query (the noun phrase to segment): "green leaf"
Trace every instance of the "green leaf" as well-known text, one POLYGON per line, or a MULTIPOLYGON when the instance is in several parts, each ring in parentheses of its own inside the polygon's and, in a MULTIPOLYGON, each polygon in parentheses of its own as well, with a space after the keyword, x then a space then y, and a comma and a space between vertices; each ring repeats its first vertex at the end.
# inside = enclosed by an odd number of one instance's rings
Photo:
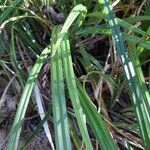
POLYGON ((77 88, 76 84, 75 77, 73 69, 73 65, 71 56, 69 40, 68 41, 67 33, 65 39, 65 42, 63 43, 62 54, 63 62, 65 78, 66 80, 67 86, 71 100, 76 117, 78 125, 79 125, 80 131, 81 133, 86 146, 86 148, 90 150, 93 149, 92 146, 89 135, 87 129, 86 125, 86 121, 84 115, 79 99, 78 91, 77 88))
MULTIPOLYGON (((63 44, 64 46, 65 39, 64 39, 61 44, 57 51, 52 59, 51 72, 51 81, 52 97, 53 109, 54 123, 55 133, 56 149, 68 150, 71 149, 71 143, 69 133, 69 129, 66 105, 65 96, 64 85, 63 76, 63 72, 61 56, 61 51, 63 44)), ((55 44, 55 42, 60 31, 61 31, 61 27, 57 27, 55 28, 54 28, 52 36, 52 51, 55 44)))
POLYGON ((117 150, 117 147, 116 142, 115 144, 111 136, 111 135, 108 130, 107 125, 98 112, 94 106, 94 105, 90 99, 88 95, 84 90, 79 81, 77 81, 77 85, 80 101, 83 109, 87 117, 92 130, 93 130, 94 134, 98 141, 100 145, 103 150, 109 150, 111 147, 111 150, 117 150))

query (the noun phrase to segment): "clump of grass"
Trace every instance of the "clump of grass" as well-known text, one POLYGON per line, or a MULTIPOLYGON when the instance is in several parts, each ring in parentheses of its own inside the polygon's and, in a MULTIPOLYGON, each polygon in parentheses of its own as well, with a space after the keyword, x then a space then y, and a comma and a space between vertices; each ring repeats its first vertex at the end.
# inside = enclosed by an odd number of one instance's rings
MULTIPOLYGON (((138 16, 145 5, 142 3, 136 2, 140 9, 135 11, 132 3, 119 2, 115 1, 111 6, 109 0, 98 0, 97 2, 86 0, 82 1, 78 0, 72 1, 38 1, 38 5, 34 0, 23 2, 25 1, 3 1, 0 5, 0 35, 1 47, 0 57, 1 75, 7 76, 10 80, 4 91, 3 95, 6 94, 6 90, 15 78, 16 83, 11 86, 17 88, 17 94, 13 91, 16 96, 19 92, 18 106, 9 136, 7 149, 17 149, 20 135, 27 111, 28 106, 38 106, 38 110, 41 121, 25 145, 22 145, 22 150, 34 138, 40 128, 43 126, 52 149, 104 149, 108 150, 122 148, 130 149, 137 148, 149 150, 150 144, 150 139, 149 135, 150 129, 150 105, 149 100, 150 98, 148 88, 150 85, 145 79, 149 80, 149 73, 143 69, 148 65, 149 59, 148 52, 150 47, 149 34, 149 30, 146 23, 150 18, 147 14, 150 7, 146 6, 145 15, 132 17, 130 11, 138 12, 138 16), (48 123, 49 119, 53 124, 55 135, 52 134, 48 128, 48 123), (124 13, 123 18, 117 18, 113 10, 113 8, 118 16, 124 13), (138 20, 142 25, 136 24, 138 20), (47 98, 49 105, 45 102, 47 98), (48 89, 44 86, 48 84, 48 89)), ((4 96, 2 96, 2 101, 5 101, 4 96)))

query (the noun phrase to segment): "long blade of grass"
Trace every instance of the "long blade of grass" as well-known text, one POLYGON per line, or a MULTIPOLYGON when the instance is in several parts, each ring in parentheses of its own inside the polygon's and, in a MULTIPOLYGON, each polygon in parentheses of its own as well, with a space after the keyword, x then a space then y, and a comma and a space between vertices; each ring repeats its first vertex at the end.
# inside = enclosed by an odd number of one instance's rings
MULTIPOLYGON (((69 133, 69 128, 66 105, 64 89, 63 72, 61 56, 61 45, 63 44, 63 40, 60 46, 52 59, 51 72, 51 81, 52 97, 53 109, 54 123, 55 133, 56 149, 68 150, 71 149, 71 143, 69 133)), ((55 44, 55 42, 59 33, 60 33, 61 29, 60 27, 56 27, 53 31, 52 47, 52 51, 53 51, 53 47, 55 44)))
POLYGON ((112 138, 109 132, 106 124, 99 113, 98 113, 96 109, 92 103, 88 95, 85 91, 81 85, 81 84, 77 79, 77 89, 78 87, 80 101, 84 111, 87 117, 92 130, 93 130, 94 134, 96 137, 100 145, 103 150, 109 150, 111 147, 111 150, 116 150, 117 148, 117 147, 112 138))
POLYGON ((17 148, 18 143, 21 130, 21 129, 25 114, 29 101, 32 91, 33 88, 36 80, 45 60, 49 54, 50 52, 50 47, 46 47, 48 48, 45 48, 32 69, 29 75, 29 77, 23 91, 20 101, 15 118, 15 120, 14 120, 10 135, 8 147, 8 150, 16 150, 17 148))
POLYGON ((102 4, 104 9, 104 13, 106 14, 109 21, 110 29, 111 27, 113 37, 115 41, 119 55, 120 55, 123 66, 127 79, 132 99, 133 106, 135 110, 139 124, 141 132, 141 136, 142 136, 145 147, 146 150, 148 150, 150 146, 150 125, 149 127, 150 121, 150 102, 149 100, 150 98, 148 90, 145 88, 144 87, 144 91, 142 90, 143 86, 145 87, 145 84, 143 80, 143 82, 139 82, 141 81, 140 77, 137 73, 138 71, 133 63, 130 59, 126 50, 122 34, 117 21, 114 13, 112 10, 112 8, 109 3, 109 0, 98 0, 100 4, 102 4))
POLYGON ((67 83, 67 86, 72 103, 76 117, 80 130, 81 133, 87 149, 91 150, 92 148, 93 150, 92 146, 88 133, 86 125, 85 116, 84 116, 82 108, 80 103, 79 98, 78 92, 75 80, 75 77, 73 69, 73 65, 71 56, 70 51, 70 46, 69 41, 66 33, 66 39, 64 43, 63 44, 62 54, 64 69, 65 78, 67 83))

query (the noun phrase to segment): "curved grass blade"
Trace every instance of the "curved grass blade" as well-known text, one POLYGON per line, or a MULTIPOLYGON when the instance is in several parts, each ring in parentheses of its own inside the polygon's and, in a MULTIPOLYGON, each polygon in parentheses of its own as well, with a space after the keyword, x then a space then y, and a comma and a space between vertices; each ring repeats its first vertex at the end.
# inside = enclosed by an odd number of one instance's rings
MULTIPOLYGON (((146 88, 145 81, 142 80, 138 73, 139 73, 138 69, 135 66, 134 62, 131 61, 128 55, 128 53, 125 47, 124 40, 120 29, 116 18, 111 6, 109 3, 109 0, 98 0, 101 5, 102 3, 104 10, 104 12, 107 16, 111 30, 112 30, 112 34, 116 44, 117 50, 120 56, 127 79, 132 99, 133 106, 135 110, 139 124, 142 138, 143 138, 144 145, 146 150, 148 150, 150 147, 150 123, 150 96, 148 91, 146 88)), ((142 74, 141 74, 142 76, 144 75, 142 74)))
POLYGON ((76 18, 77 20, 76 24, 76 28, 80 26, 82 23, 86 15, 87 11, 86 7, 81 4, 80 4, 76 6, 75 6, 70 13, 65 22, 60 33, 58 37, 58 39, 53 50, 52 57, 53 57, 62 40, 63 40, 64 34, 66 34, 66 33, 75 20, 76 18), (77 19, 78 16, 79 17, 81 18, 79 19, 77 19), (80 17, 81 15, 83 17, 80 17))
POLYGON ((94 134, 98 141, 100 145, 103 150, 109 150, 111 147, 111 150, 115 150, 117 149, 117 145, 114 142, 107 128, 107 126, 106 124, 99 113, 98 113, 96 109, 92 103, 87 93, 86 93, 81 85, 81 84, 77 79, 77 85, 80 101, 83 109, 87 117, 92 130, 93 130, 94 134))
POLYGON ((63 44, 62 51, 62 55, 64 68, 64 72, 67 85, 67 86, 72 103, 74 111, 76 115, 77 122, 79 126, 81 134, 82 134, 83 140, 85 142, 86 148, 90 150, 93 149, 92 146, 89 135, 87 130, 85 118, 79 99, 78 91, 77 88, 75 80, 75 77, 73 69, 73 65, 71 56, 69 40, 68 41, 67 33, 65 37, 65 42, 63 44))
MULTIPOLYGON (((61 44, 62 46, 64 41, 62 41, 60 46, 52 59, 51 70, 51 81, 52 97, 53 111, 54 121, 55 137, 56 149, 68 150, 71 149, 71 143, 69 133, 69 127, 67 113, 65 97, 64 85, 63 76, 63 72, 61 56, 61 44)), ((56 39, 57 41, 57 37, 61 30, 61 26, 54 28, 53 32, 52 45, 52 50, 53 52, 53 47, 55 44, 56 39)))

